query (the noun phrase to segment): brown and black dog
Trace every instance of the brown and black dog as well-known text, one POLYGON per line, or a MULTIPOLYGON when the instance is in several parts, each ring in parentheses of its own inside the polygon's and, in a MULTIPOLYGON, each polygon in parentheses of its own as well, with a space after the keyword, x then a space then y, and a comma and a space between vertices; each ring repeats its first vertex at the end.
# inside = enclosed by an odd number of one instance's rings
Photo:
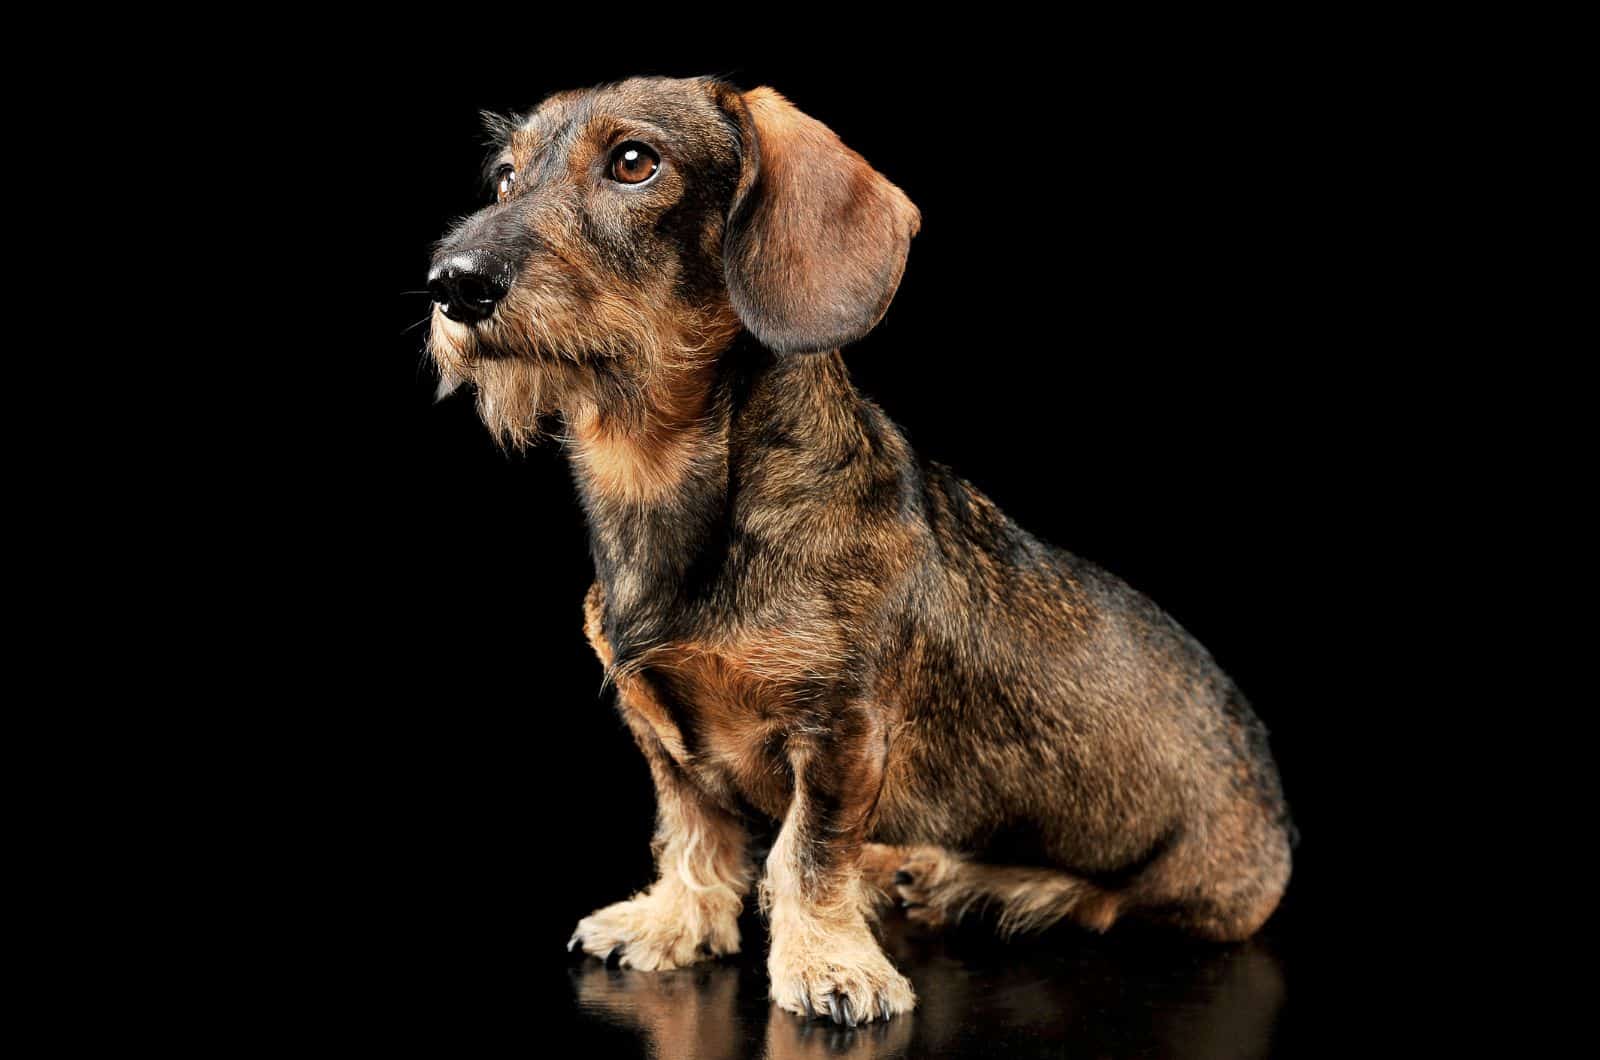
POLYGON ((533 441, 546 414, 559 413, 589 525, 597 578, 585 604, 586 627, 658 790, 657 883, 580 921, 572 944, 639 969, 668 969, 739 949, 738 915, 755 876, 747 838, 756 823, 782 821, 759 884, 771 931, 771 994, 782 1008, 853 1024, 910 1010, 914 991, 881 952, 871 926, 891 893, 927 924, 986 909, 1004 932, 1040 928, 1066 917, 1099 931, 1126 914, 1164 919, 1208 940, 1251 935, 1275 909, 1290 874, 1290 824, 1263 725, 1205 650, 1154 604, 1104 571, 1029 535, 948 468, 919 460, 895 426, 853 388, 839 350, 879 322, 898 286, 920 215, 906 196, 824 127, 766 87, 742 92, 718 80, 643 79, 551 97, 529 116, 494 122, 499 145, 487 171, 498 201, 462 222, 438 247, 429 286, 436 302, 429 343, 446 391, 470 383, 486 426, 511 446, 533 441))

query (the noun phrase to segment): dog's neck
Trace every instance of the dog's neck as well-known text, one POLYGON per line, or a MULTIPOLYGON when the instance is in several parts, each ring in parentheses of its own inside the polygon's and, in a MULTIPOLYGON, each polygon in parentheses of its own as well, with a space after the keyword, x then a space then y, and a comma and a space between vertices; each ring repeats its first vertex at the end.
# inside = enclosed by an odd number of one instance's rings
POLYGON ((714 371, 706 366, 663 383, 652 399, 650 415, 640 424, 609 415, 590 402, 568 411, 569 451, 577 480, 591 518, 606 522, 615 512, 641 510, 672 502, 697 466, 712 457, 726 429, 710 408, 714 371))
POLYGON ((735 348, 697 376, 678 379, 651 404, 657 413, 642 425, 609 418, 595 407, 568 410, 568 451, 588 520, 596 573, 606 592, 608 636, 618 648, 659 642, 668 634, 667 625, 685 620, 728 571, 734 539, 742 535, 740 495, 754 496, 771 484, 814 481, 863 444, 862 402, 837 352, 780 358, 747 344, 735 348))

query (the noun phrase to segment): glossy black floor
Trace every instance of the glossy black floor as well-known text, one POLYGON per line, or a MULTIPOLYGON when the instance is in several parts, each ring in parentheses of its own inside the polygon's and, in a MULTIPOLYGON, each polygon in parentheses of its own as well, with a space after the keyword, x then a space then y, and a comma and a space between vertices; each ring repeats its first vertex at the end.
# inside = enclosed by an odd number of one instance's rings
MULTIPOLYGON (((1285 901, 1256 937, 1239 945, 1204 944, 1137 922, 1121 922, 1103 937, 1067 926, 1003 944, 980 921, 939 933, 911 924, 893 910, 881 925, 884 950, 916 987, 918 1007, 888 1023, 848 1029, 783 1013, 768 1000, 766 924, 750 902, 741 921, 743 953, 688 969, 658 974, 618 968, 565 948, 577 921, 595 908, 627 897, 651 881, 651 800, 647 770, 617 730, 585 748, 494 725, 486 713, 461 710, 453 720, 379 710, 349 738, 337 761, 360 761, 359 772, 339 771, 301 816, 315 828, 292 836, 291 874, 270 888, 269 919, 289 895, 280 934, 294 940, 281 981, 293 986, 287 1011, 307 1011, 309 1001, 356 1016, 365 1043, 449 1055, 520 1053, 557 1057, 692 1060, 769 1057, 1114 1057, 1235 1058, 1320 1056, 1336 1040, 1359 1051, 1392 1044, 1397 1025, 1374 1014, 1393 1000, 1405 1005, 1442 970, 1436 957, 1414 952, 1404 931, 1383 930, 1368 919, 1372 894, 1338 866, 1362 863, 1337 826, 1313 812, 1285 901)), ((303 790, 298 778, 274 793, 303 790)))
MULTIPOLYGON (((1313 812, 1285 901, 1256 937, 1236 946, 1197 943, 1166 930, 1123 921, 1102 937, 1069 926, 1002 944, 981 921, 934 933, 891 911, 881 926, 885 951, 916 987, 917 1009, 888 1023, 848 1029, 783 1013, 768 1000, 766 926, 751 901, 741 922, 741 954, 666 974, 622 969, 565 949, 575 923, 595 908, 627 897, 653 879, 648 773, 620 730, 598 737, 594 746, 557 743, 466 710, 449 722, 405 713, 374 714, 348 744, 363 765, 333 792, 348 814, 307 808, 321 830, 294 838, 296 872, 276 893, 304 893, 285 930, 305 935, 305 952, 292 954, 288 982, 319 978, 330 1003, 360 1011, 367 1041, 451 1054, 533 1051, 538 1056, 683 1060, 759 1057, 1286 1057, 1323 1055, 1333 1038, 1364 1047, 1393 1037, 1371 1013, 1387 997, 1408 997, 1376 986, 1392 972, 1425 984, 1438 970, 1437 961, 1415 962, 1398 935, 1361 922, 1370 892, 1346 884, 1336 867, 1353 858, 1337 827, 1313 812)), ((597 722, 608 704, 569 712, 597 722)))
POLYGON ((746 937, 758 941, 737 958, 671 973, 647 973, 606 966, 594 957, 573 962, 566 975, 576 1013, 570 1038, 577 1051, 594 1055, 722 1060, 726 1058, 879 1057, 1020 1057, 1104 1056, 1242 1058, 1283 1055, 1292 1043, 1293 975, 1282 936, 1286 921, 1241 946, 1191 946, 1154 933, 1134 931, 1099 938, 1068 930, 1004 946, 977 930, 934 934, 894 916, 884 926, 885 951, 913 980, 920 1000, 916 1011, 888 1022, 851 1029, 787 1014, 768 1002, 759 921, 746 924, 746 937))

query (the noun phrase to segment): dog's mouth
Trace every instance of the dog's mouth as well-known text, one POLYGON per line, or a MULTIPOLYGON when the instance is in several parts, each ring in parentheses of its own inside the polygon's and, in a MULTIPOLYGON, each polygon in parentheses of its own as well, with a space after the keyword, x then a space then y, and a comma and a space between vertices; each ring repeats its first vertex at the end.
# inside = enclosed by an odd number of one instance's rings
POLYGON ((515 315, 510 315, 499 305, 485 315, 464 314, 450 307, 436 304, 431 332, 430 347, 437 361, 447 362, 464 369, 476 363, 518 361, 533 363, 564 360, 541 333, 535 332, 515 315))
POLYGON ((450 321, 468 326, 472 326, 487 320, 493 313, 495 307, 493 302, 480 302, 467 307, 463 307, 442 303, 435 303, 440 313, 450 321))

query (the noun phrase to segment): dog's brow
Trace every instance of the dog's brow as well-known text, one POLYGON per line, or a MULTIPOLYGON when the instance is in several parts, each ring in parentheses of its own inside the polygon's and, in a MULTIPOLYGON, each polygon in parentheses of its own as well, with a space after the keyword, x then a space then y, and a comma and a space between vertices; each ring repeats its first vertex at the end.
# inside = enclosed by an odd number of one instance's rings
POLYGON ((547 172, 563 158, 573 138, 574 123, 570 118, 558 117, 530 123, 513 134, 508 151, 526 178, 533 179, 535 175, 547 172))
POLYGON ((508 144, 511 134, 527 120, 523 115, 503 113, 489 110, 480 110, 479 115, 484 130, 488 136, 487 144, 497 150, 502 149, 508 144))
POLYGON ((563 109, 555 114, 546 113, 532 115, 522 127, 513 131, 509 141, 509 148, 520 156, 533 156, 571 138, 576 121, 567 109, 563 109))
POLYGON ((596 141, 615 143, 625 139, 643 139, 661 144, 669 141, 671 137, 663 126, 642 117, 603 114, 592 117, 580 132, 596 141))
POLYGON ((552 139, 552 130, 547 122, 543 123, 531 118, 530 121, 519 128, 512 131, 506 146, 518 153, 536 151, 552 139))

